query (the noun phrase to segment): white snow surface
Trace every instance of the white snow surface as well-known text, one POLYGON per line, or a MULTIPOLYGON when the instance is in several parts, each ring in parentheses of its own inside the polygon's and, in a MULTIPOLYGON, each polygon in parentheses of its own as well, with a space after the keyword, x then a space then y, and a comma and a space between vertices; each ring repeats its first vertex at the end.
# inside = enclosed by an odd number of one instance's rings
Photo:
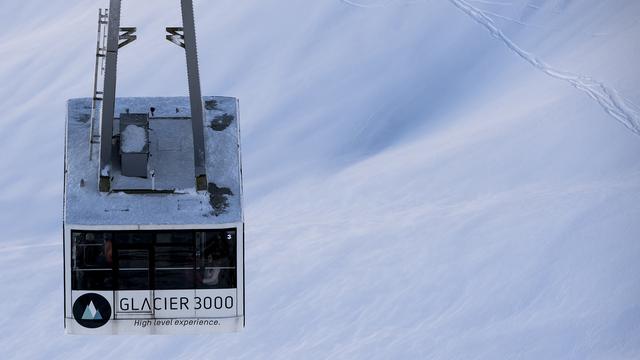
MULTIPOLYGON (((640 138, 636 130, 640 100, 640 2, 632 0, 518 0, 506 1, 460 0, 195 1, 203 93, 239 97, 242 127, 246 236, 246 330, 237 334, 185 337, 73 337, 63 335, 62 241, 61 222, 65 99, 90 96, 94 57, 96 9, 107 1, 4 1, 0 15, 5 30, 0 37, 0 97, 2 104, 0 159, 0 321, 2 357, 11 359, 162 358, 304 359, 640 359, 640 138)), ((181 23, 176 1, 162 0, 146 3, 124 0, 122 25, 139 26, 138 40, 120 51, 118 96, 186 96, 184 52, 164 40, 164 27, 181 23)))
POLYGON ((142 152, 146 145, 148 140, 147 135, 147 131, 142 127, 135 125, 129 125, 121 132, 121 151, 127 153, 131 153, 142 152))

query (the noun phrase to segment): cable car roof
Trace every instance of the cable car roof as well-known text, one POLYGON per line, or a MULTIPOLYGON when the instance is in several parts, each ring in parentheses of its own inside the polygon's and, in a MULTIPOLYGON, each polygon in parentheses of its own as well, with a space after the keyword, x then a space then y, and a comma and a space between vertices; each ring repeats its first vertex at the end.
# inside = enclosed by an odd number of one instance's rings
POLYGON ((149 170, 155 170, 155 179, 122 176, 118 168, 117 154, 114 154, 113 168, 111 172, 113 187, 110 193, 100 193, 98 189, 98 147, 94 147, 93 160, 89 160, 89 143, 91 99, 87 98, 69 100, 67 117, 65 169, 65 223, 77 225, 135 225, 226 224, 244 221, 241 207, 242 195, 240 161, 240 149, 237 99, 228 97, 204 97, 205 109, 204 127, 208 191, 196 191, 193 181, 194 166, 192 130, 189 97, 172 97, 168 98, 117 98, 115 114, 128 113, 148 113, 153 106, 154 113, 149 122, 149 170))

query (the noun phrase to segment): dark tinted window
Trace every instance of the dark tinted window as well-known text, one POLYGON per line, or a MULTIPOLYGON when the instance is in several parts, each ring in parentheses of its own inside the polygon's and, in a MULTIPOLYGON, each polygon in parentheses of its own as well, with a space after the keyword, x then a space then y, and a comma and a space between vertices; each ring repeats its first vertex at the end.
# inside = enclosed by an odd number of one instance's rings
POLYGON ((155 277, 155 289, 158 290, 187 289, 194 289, 194 277, 195 273, 192 267, 191 269, 165 270, 156 270, 155 277))
POLYGON ((214 232, 205 232, 206 237, 204 244, 204 251, 203 251, 205 266, 212 267, 236 267, 236 240, 235 231, 216 231, 214 232))
POLYGON ((112 269, 113 265, 112 248, 113 242, 111 232, 72 232, 72 289, 77 290, 109 290, 113 289, 113 284, 112 269))
POLYGON ((119 246, 125 247, 129 245, 138 247, 145 245, 152 245, 155 235, 153 232, 134 231, 130 232, 114 232, 115 240, 119 246))
POLYGON ((150 289, 149 270, 146 269, 142 270, 122 270, 118 272, 118 285, 117 290, 145 290, 150 289))
POLYGON ((198 288, 236 288, 236 234, 235 230, 216 230, 205 232, 200 243, 201 248, 197 284, 198 288))
POLYGON ((112 270, 105 271, 87 270, 77 270, 77 269, 72 272, 72 290, 113 290, 112 270))
POLYGON ((178 233, 172 232, 170 233, 161 233, 157 234, 155 250, 155 265, 156 269, 169 268, 181 268, 188 267, 193 269, 195 265, 194 263, 195 249, 194 233, 190 232, 186 233, 178 233))
POLYGON ((235 269, 207 268, 199 273, 198 284, 198 288, 203 289, 211 289, 234 288, 236 287, 236 273, 235 269))
POLYGON ((195 261, 195 232, 180 231, 182 232, 170 232, 158 233, 156 237, 155 256, 155 289, 161 290, 180 289, 194 289, 195 261))
POLYGON ((127 290, 213 288, 236 288, 236 231, 231 230, 187 231, 158 231, 72 232, 72 290, 110 290, 114 289, 127 290))
POLYGON ((74 246, 72 254, 72 260, 74 268, 78 269, 99 268, 112 268, 112 238, 111 233, 92 232, 84 233, 74 233, 72 235, 74 246))
POLYGON ((118 269, 122 270, 135 269, 149 269, 149 249, 140 249, 118 248, 118 269))
POLYGON ((128 243, 124 244, 117 243, 116 248, 117 272, 117 290, 129 290, 150 289, 149 265, 149 259, 151 247, 141 248, 128 248, 133 245, 128 243))

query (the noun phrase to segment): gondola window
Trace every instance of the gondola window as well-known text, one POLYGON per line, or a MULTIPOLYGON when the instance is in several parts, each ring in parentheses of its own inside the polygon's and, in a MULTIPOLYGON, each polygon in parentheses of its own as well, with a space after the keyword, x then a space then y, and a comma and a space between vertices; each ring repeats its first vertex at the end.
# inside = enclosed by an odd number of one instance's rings
POLYGON ((73 247, 72 252, 73 266, 72 271, 72 290, 169 290, 192 289, 229 289, 237 287, 236 229, 197 231, 154 231, 72 232, 73 247))

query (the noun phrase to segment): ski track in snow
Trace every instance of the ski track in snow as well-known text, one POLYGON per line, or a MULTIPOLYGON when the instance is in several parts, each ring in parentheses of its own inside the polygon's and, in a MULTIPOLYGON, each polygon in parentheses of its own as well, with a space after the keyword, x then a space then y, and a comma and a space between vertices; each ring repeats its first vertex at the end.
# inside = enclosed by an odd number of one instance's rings
POLYGON ((539 29, 543 29, 544 27, 534 24, 532 24, 516 19, 506 16, 493 12, 487 10, 483 10, 484 13, 503 20, 515 23, 522 26, 527 27, 539 29))
POLYGON ((524 50, 517 45, 498 28, 487 14, 481 10, 471 5, 466 0, 450 0, 448 1, 461 10, 475 21, 487 29, 491 35, 501 41, 511 50, 528 62, 551 77, 568 82, 574 87, 584 92, 591 98, 596 101, 606 112, 617 120, 634 133, 640 136, 640 114, 632 109, 636 107, 634 104, 620 96, 616 90, 590 77, 556 69, 534 55, 524 50))
MULTIPOLYGON (((539 70, 551 77, 564 81, 579 90, 585 93, 602 107, 604 111, 615 119, 635 134, 640 136, 640 115, 637 105, 618 93, 618 91, 591 77, 555 68, 533 54, 526 51, 520 47, 499 28, 495 24, 489 15, 498 15, 481 10, 464 0, 447 0, 485 28, 496 38, 502 42, 512 51, 539 70)), ((388 6, 391 1, 387 0, 371 4, 363 4, 350 0, 340 0, 345 4, 362 8, 369 8, 388 6)), ((507 17, 506 20, 515 21, 526 26, 532 26, 507 17)), ((477 0, 475 2, 486 3, 477 0)))

